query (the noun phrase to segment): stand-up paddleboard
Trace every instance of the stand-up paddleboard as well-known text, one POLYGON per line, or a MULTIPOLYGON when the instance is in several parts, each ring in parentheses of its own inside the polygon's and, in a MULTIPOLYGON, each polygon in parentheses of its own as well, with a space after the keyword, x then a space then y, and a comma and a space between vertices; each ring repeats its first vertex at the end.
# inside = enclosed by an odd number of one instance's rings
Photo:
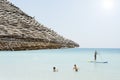
POLYGON ((94 61, 89 61, 87 62, 94 63, 108 63, 108 61, 96 61, 97 59, 97 54, 98 54, 96 50, 95 49, 94 57, 94 61))
POLYGON ((94 63, 108 63, 108 61, 89 61, 87 62, 94 63))

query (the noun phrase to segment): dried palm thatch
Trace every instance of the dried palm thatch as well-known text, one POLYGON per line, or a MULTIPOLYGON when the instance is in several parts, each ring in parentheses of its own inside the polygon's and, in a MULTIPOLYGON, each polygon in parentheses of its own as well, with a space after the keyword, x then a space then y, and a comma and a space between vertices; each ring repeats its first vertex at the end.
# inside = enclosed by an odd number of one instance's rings
POLYGON ((63 37, 59 35, 54 31, 48 28, 36 21, 33 17, 29 16, 17 7, 8 1, 6 0, 0 0, 0 50, 26 50, 41 49, 45 49, 62 48, 68 48, 79 47, 79 45, 71 40, 66 39, 63 37))

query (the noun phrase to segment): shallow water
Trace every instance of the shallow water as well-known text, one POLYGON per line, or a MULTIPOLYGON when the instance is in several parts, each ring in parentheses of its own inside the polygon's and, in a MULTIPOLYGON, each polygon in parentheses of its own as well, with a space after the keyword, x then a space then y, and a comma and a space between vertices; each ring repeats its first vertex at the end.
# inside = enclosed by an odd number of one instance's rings
POLYGON ((120 75, 119 77, 120 71, 120 49, 100 49, 77 48, 71 49, 73 48, 69 49, 65 49, 41 50, 21 51, 0 51, 0 80, 120 80, 120 75), (98 53, 97 60, 98 61, 107 61, 109 62, 105 64, 101 63, 91 63, 88 61, 93 60, 94 51, 97 50, 98 53), (79 68, 79 72, 74 72, 73 69, 73 65, 76 63, 79 68), (55 66, 58 68, 58 72, 53 72, 52 70, 53 66, 55 66))

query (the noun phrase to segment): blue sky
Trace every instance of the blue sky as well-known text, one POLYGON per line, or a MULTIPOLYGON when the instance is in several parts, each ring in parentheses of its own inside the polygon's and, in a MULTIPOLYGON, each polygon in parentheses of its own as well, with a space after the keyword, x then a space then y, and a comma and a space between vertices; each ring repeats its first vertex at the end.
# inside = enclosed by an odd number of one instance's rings
POLYGON ((20 8, 26 13, 31 16, 35 17, 35 19, 41 23, 57 32, 59 34, 78 43, 79 43, 81 48, 120 48, 120 21, 120 0, 10 0, 11 2, 20 8))

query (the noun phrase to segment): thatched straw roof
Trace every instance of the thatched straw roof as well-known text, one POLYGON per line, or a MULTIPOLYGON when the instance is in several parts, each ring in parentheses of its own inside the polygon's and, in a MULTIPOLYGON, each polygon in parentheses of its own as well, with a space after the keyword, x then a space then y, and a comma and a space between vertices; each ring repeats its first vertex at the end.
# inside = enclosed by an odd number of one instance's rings
POLYGON ((55 48, 72 47, 76 47, 80 46, 78 44, 59 35, 54 31, 46 27, 38 22, 32 17, 23 12, 23 11, 8 1, 6 0, 0 0, 0 50, 21 50, 38 49, 42 49, 55 48))

